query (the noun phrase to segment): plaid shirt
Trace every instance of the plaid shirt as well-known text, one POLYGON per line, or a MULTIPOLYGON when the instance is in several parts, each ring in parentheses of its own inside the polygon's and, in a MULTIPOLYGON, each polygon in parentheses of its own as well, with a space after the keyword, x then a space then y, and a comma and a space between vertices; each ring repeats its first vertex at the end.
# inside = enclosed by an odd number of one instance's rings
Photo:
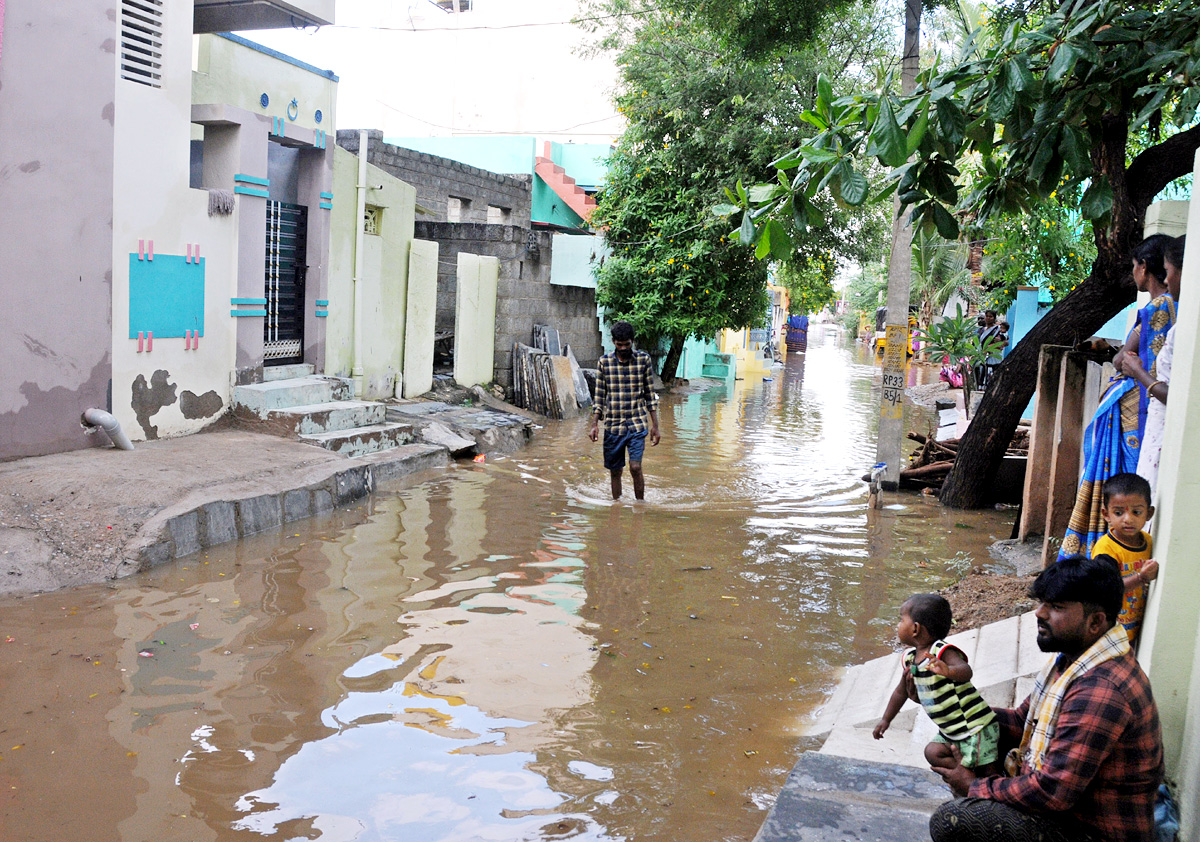
POLYGON ((656 411, 658 398, 651 388, 653 370, 651 358, 646 352, 637 350, 629 362, 622 362, 613 351, 601 357, 598 363, 598 372, 594 402, 594 414, 599 419, 603 419, 606 432, 640 432, 648 430, 646 410, 656 411))
MULTIPOLYGON (((1148 679, 1131 652, 1100 664, 1077 678, 1067 689, 1041 771, 1034 772, 1025 764, 1017 777, 991 776, 974 781, 968 795, 1002 802, 1028 813, 1061 813, 1089 827, 1107 842, 1148 842, 1154 838, 1153 814, 1156 791, 1163 778, 1163 753, 1159 718, 1148 679)), ((1017 710, 995 709, 1002 729, 1002 742, 1016 743, 1021 736, 1029 706, 1028 698, 1017 710)))

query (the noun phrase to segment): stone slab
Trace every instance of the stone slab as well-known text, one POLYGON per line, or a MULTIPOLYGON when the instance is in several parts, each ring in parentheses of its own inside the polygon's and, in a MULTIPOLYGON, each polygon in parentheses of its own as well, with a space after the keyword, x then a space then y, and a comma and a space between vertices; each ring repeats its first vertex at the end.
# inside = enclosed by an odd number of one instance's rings
POLYGON ((938 805, 949 799, 950 791, 932 772, 891 764, 853 760, 807 751, 797 761, 753 842, 844 842, 849 838, 861 842, 895 842, 928 839, 928 819, 938 805))

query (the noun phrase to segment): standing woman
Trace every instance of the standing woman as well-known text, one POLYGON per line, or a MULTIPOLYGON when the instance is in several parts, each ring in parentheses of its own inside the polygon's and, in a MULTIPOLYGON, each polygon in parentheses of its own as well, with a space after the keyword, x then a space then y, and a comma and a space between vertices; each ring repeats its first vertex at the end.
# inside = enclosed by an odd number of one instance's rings
MULTIPOLYGON (((1123 363, 1123 373, 1137 381, 1146 391, 1149 397, 1145 429, 1136 472, 1150 483, 1152 492, 1156 492, 1156 487, 1165 422, 1166 408, 1173 361, 1173 347, 1176 330, 1173 324, 1156 359, 1156 371, 1153 375, 1143 367, 1139 359, 1131 357, 1123 363)), ((1173 299, 1178 304, 1185 243, 1185 237, 1180 236, 1168 244, 1165 254, 1166 283, 1173 299)))
POLYGON ((1138 312, 1138 322, 1112 362, 1119 373, 1112 381, 1085 433, 1084 442, 1085 464, 1069 525, 1060 549, 1059 560, 1077 554, 1091 555, 1093 545, 1107 530, 1101 513, 1103 481, 1116 474, 1136 471, 1146 422, 1148 397, 1145 385, 1122 373, 1136 362, 1150 375, 1150 383, 1157 379, 1157 359, 1176 316, 1174 301, 1166 285, 1165 251, 1173 239, 1165 235, 1153 235, 1134 248, 1132 255, 1132 274, 1139 291, 1150 293, 1151 301, 1138 312))

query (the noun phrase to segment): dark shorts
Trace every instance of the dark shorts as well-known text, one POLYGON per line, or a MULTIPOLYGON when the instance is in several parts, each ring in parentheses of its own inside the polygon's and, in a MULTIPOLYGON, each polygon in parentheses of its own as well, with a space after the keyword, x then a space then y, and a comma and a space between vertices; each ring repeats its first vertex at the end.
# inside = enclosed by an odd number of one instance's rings
POLYGON ((632 432, 614 433, 605 431, 603 441, 604 466, 611 471, 621 471, 625 465, 625 452, 628 448, 629 462, 638 463, 642 461, 647 434, 645 430, 638 432, 632 432))

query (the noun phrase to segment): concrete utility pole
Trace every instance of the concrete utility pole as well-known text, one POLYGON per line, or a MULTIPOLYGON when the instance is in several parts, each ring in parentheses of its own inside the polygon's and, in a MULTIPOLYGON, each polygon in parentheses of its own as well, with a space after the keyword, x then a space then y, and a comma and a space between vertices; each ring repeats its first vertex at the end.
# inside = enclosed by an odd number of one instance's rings
MULTIPOLYGON (((898 486, 901 467, 901 450, 904 437, 903 420, 903 396, 906 382, 907 350, 909 346, 908 310, 910 297, 912 232, 909 212, 901 214, 898 196, 894 204, 892 248, 889 261, 886 306, 886 348, 883 364, 883 377, 876 461, 887 464, 879 485, 885 490, 895 490, 898 486)), ((919 31, 922 9, 921 0, 906 0, 904 51, 901 69, 901 92, 907 95, 915 90, 920 48, 919 31)))

